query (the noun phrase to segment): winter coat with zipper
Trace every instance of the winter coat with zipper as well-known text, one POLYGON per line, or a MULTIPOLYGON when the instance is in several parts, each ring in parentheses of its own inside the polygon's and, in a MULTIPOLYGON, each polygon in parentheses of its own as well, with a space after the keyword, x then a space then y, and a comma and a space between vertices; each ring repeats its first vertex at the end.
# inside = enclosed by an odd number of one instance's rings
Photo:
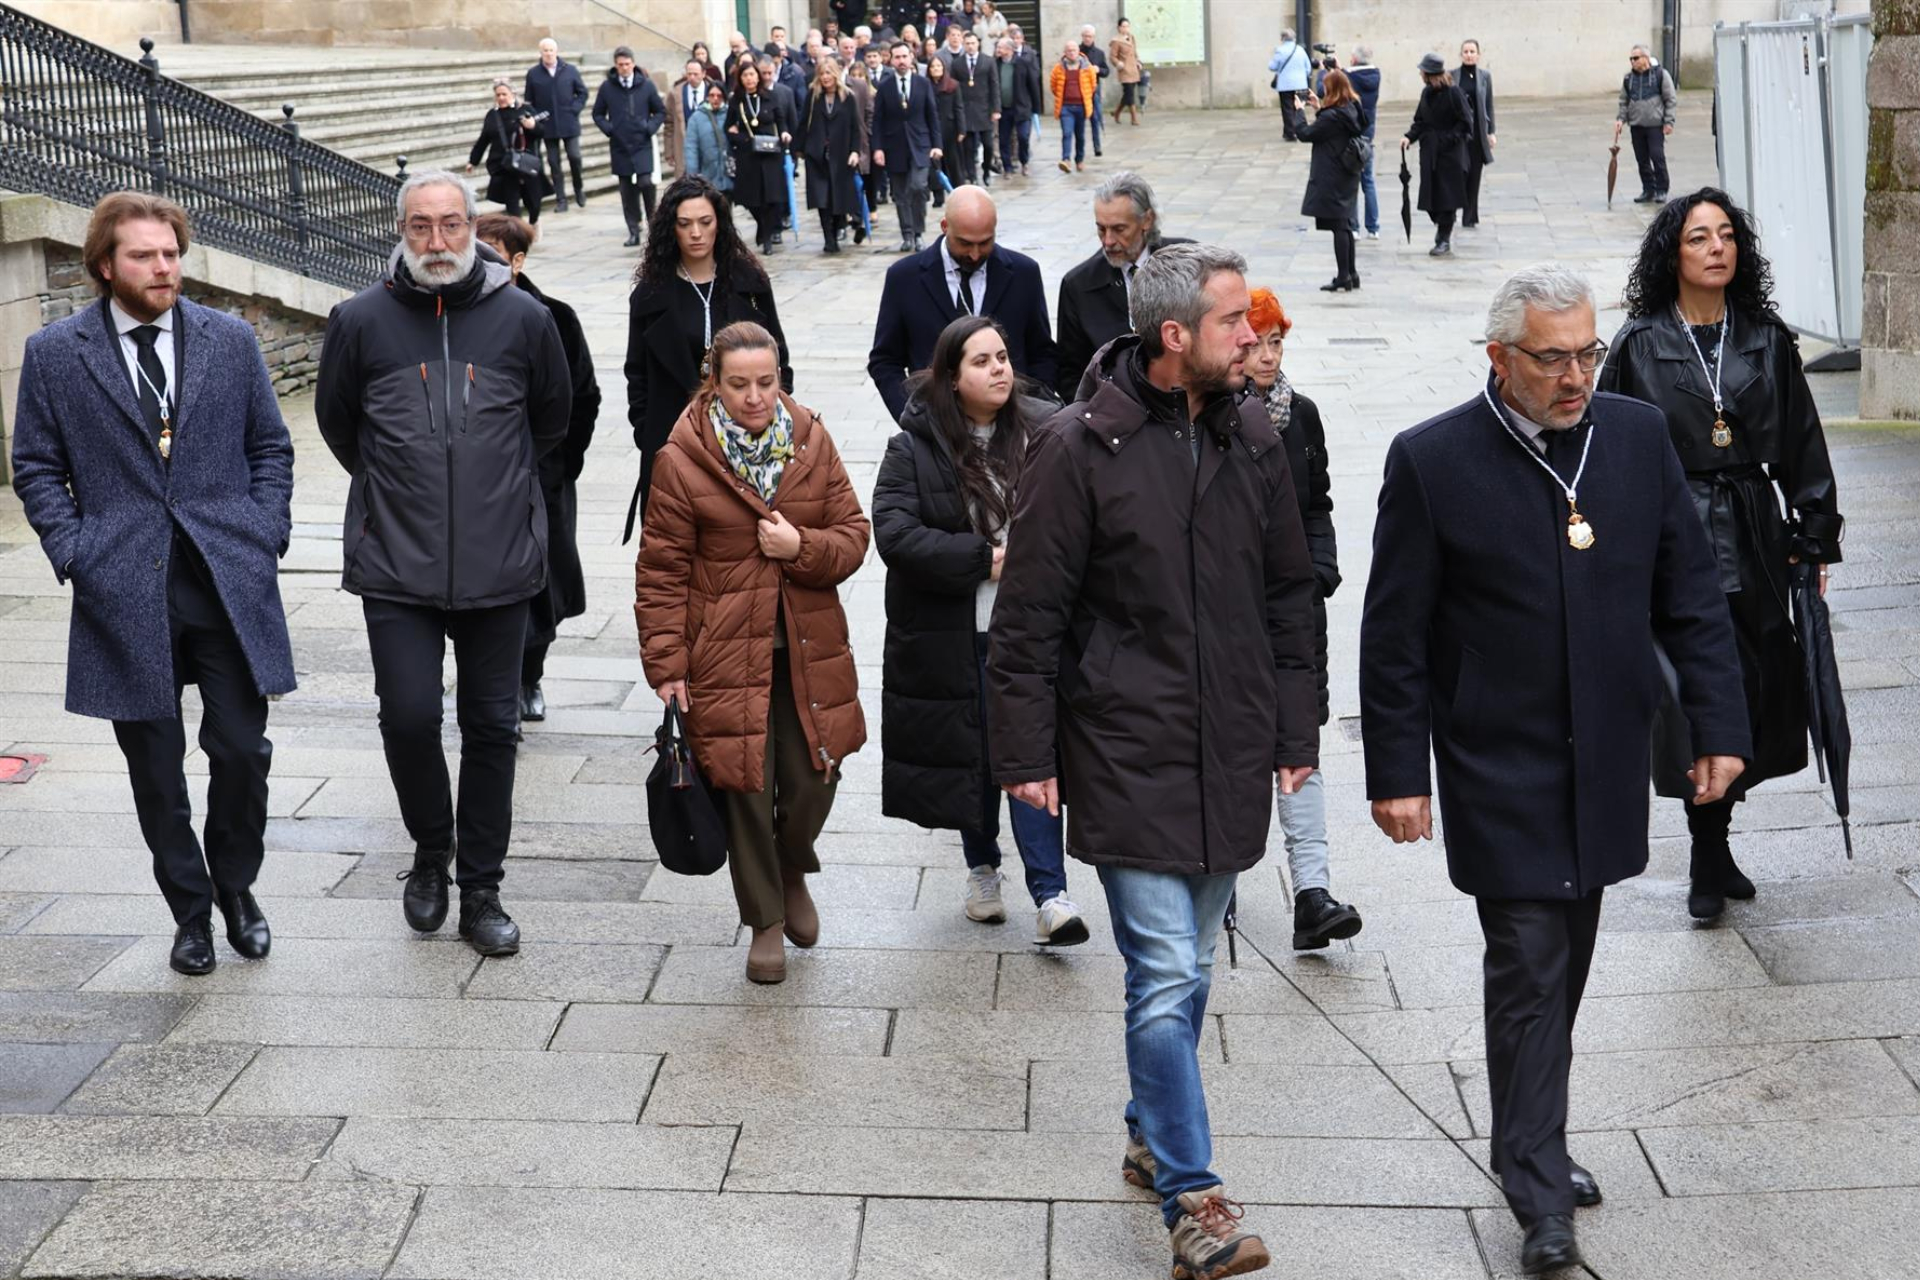
POLYGON ((610 71, 597 92, 591 115, 593 122, 608 139, 613 173, 619 177, 636 176, 643 179, 651 178, 654 170, 653 137, 666 121, 666 108, 655 85, 636 68, 630 88, 623 88, 617 72, 610 71))
MULTIPOLYGON (((1698 355, 1673 314, 1632 319, 1615 335, 1598 387, 1645 401, 1661 409, 1714 555, 1718 583, 1729 598, 1746 690, 1754 754, 1731 794, 1742 795, 1757 783, 1804 769, 1808 737, 1804 666, 1788 607, 1789 556, 1821 564, 1840 562, 1843 524, 1823 428, 1804 375, 1795 337, 1782 324, 1731 310, 1731 338, 1720 357, 1723 418, 1732 428, 1732 445, 1722 449, 1712 444, 1713 397, 1698 355), (1748 594, 1766 605, 1747 609, 1748 594)), ((1691 797, 1687 734, 1664 722, 1679 710, 1669 700, 1654 740, 1653 776, 1658 794, 1671 798, 1691 797)), ((1712 362, 1714 346, 1702 353, 1712 362)))
POLYGON ((860 567, 869 543, 869 525, 835 446, 817 415, 781 394, 793 419, 794 451, 770 503, 737 476, 724 456, 701 397, 688 406, 656 462, 647 519, 636 569, 636 619, 648 685, 688 681, 687 738, 709 784, 722 790, 755 793, 763 789, 776 630, 784 637, 796 707, 814 767, 829 773, 867 739, 847 621, 836 588, 860 567), (791 563, 772 560, 759 551, 757 527, 776 510, 800 531, 801 553, 791 563))
MULTIPOLYGON (((991 575, 993 542, 976 531, 960 487, 955 457, 918 399, 909 401, 881 462, 872 505, 875 545, 886 567, 882 708, 882 813, 932 829, 976 829, 987 779, 980 712, 979 664, 976 658, 976 594, 991 575)), ((1045 422, 1059 408, 1049 400, 1023 398, 1023 406, 1031 423, 1045 422)))
POLYGON ((1360 168, 1347 168, 1346 153, 1365 132, 1367 121, 1358 102, 1344 102, 1337 106, 1320 110, 1313 119, 1295 126, 1298 139, 1312 144, 1310 172, 1299 212, 1324 224, 1331 222, 1344 229, 1356 215, 1360 184, 1360 168))
POLYGON ((396 249, 384 279, 332 309, 318 371, 315 411, 322 437, 351 478, 343 530, 343 588, 356 595, 453 610, 493 607, 530 598, 546 583, 547 515, 535 464, 567 438, 571 406, 571 374, 553 316, 540 301, 511 285, 511 271, 488 246, 477 245, 474 267, 462 281, 434 290, 414 282, 396 249))
POLYGON ((532 114, 527 107, 517 104, 506 108, 493 108, 486 114, 480 134, 470 151, 468 164, 484 164, 489 180, 484 194, 487 200, 504 204, 527 195, 529 187, 537 190, 536 200, 542 200, 554 191, 544 169, 532 175, 522 175, 513 165, 513 156, 518 150, 540 155, 540 139, 537 131, 523 129, 521 122, 532 114))
POLYGON ((1330 478, 1324 426, 1316 403, 1294 390, 1288 424, 1280 430, 1300 504, 1304 530, 1315 577, 1315 649, 1319 703, 1319 723, 1324 726, 1330 718, 1329 650, 1326 600, 1336 592, 1342 580, 1339 572, 1330 478))
POLYGON ((729 149, 726 127, 727 107, 714 108, 704 104, 697 108, 687 123, 682 159, 684 173, 697 174, 709 180, 718 190, 731 192, 733 179, 727 168, 729 149))
POLYGON ((1023 473, 994 616, 989 667, 991 753, 996 781, 1010 785, 1058 776, 1068 812, 1067 848, 1082 861, 1179 874, 1217 874, 1248 870, 1265 855, 1277 768, 1319 765, 1312 567, 1283 444, 1256 399, 1219 395, 1190 423, 1184 393, 1157 391, 1146 379, 1135 336, 1117 339, 1098 354, 1075 399, 1036 437, 1023 473))

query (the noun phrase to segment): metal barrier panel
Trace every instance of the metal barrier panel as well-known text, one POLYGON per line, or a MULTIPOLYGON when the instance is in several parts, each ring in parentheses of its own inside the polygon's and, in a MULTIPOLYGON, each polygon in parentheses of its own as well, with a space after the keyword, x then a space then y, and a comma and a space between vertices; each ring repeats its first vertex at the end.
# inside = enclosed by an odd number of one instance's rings
POLYGON ((1844 346, 1860 345, 1864 270, 1864 212, 1868 133, 1867 72, 1873 41, 1870 15, 1858 14, 1833 20, 1828 36, 1828 84, 1834 169, 1830 185, 1834 194, 1841 337, 1844 346))

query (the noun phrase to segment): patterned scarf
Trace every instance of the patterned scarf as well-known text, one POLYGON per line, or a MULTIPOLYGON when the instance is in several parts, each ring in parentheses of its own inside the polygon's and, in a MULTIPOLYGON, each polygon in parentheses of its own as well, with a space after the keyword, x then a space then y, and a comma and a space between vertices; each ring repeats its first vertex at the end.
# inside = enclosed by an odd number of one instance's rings
POLYGON ((731 419, 716 395, 709 410, 709 419, 727 462, 739 478, 753 486, 764 501, 771 502, 780 482, 785 466, 795 455, 792 419, 784 404, 777 402, 774 423, 757 435, 731 419))
POLYGON ((1283 371, 1277 373, 1276 380, 1265 396, 1265 406, 1269 417, 1277 432, 1284 434, 1290 422, 1293 390, 1283 371))

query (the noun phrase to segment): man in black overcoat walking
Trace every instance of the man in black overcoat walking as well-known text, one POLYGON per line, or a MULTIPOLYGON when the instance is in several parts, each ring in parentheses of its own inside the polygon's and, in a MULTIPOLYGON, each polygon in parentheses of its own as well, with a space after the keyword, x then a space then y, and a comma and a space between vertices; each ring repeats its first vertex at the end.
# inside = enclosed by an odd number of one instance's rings
POLYGON ((924 231, 930 167, 942 158, 941 133, 930 83, 915 71, 914 52, 904 43, 896 42, 889 52, 889 67, 872 83, 875 105, 872 135, 873 165, 885 171, 901 224, 899 253, 919 252, 924 231))
POLYGON ((1139 175, 1125 169, 1109 177, 1095 190, 1093 205, 1099 249, 1065 274, 1059 286, 1057 335, 1058 347, 1058 392, 1063 402, 1072 402, 1095 353, 1115 338, 1133 331, 1127 293, 1133 276, 1162 245, 1188 243, 1184 238, 1164 238, 1160 235, 1157 206, 1151 186, 1139 175))
POLYGON ((1361 691, 1368 790, 1376 823, 1398 843, 1432 837, 1429 749, 1437 766, 1449 872, 1454 886, 1476 898, 1483 932, 1487 1059, 1493 1122, 1492 1166, 1526 1235, 1522 1263, 1527 1275, 1578 1264, 1571 1211, 1601 1198, 1592 1176, 1569 1160, 1565 1138, 1574 1021, 1593 954, 1603 889, 1646 868, 1650 726, 1662 696, 1656 642, 1678 670, 1680 703, 1692 727, 1696 804, 1719 800, 1752 752, 1732 626, 1686 482, 1658 409, 1624 397, 1593 394, 1593 371, 1606 350, 1595 335, 1592 290, 1580 276, 1550 263, 1519 272, 1496 293, 1487 327, 1493 375, 1479 396, 1401 434, 1388 449, 1361 640, 1361 691))

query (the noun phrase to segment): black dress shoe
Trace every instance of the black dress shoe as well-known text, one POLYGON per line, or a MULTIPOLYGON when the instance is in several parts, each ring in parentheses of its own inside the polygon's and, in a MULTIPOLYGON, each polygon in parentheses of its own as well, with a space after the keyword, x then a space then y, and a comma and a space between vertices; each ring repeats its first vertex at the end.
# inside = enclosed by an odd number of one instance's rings
POLYGON ((249 959, 265 959, 272 945, 269 925, 253 895, 248 890, 231 893, 221 891, 216 894, 217 903, 226 923, 226 937, 237 954, 249 959))
POLYGON ((530 685, 523 686, 520 692, 521 720, 534 722, 545 721, 547 708, 540 682, 536 682, 530 685))
POLYGON ((1525 1275, 1536 1275, 1580 1265, 1582 1260, 1576 1241, 1572 1220, 1569 1215, 1553 1214, 1542 1218, 1526 1231, 1522 1252, 1522 1270, 1525 1275))
POLYGON ((201 919, 184 923, 178 927, 170 956, 170 967, 176 972, 189 976, 203 976, 212 972, 216 965, 216 961, 209 920, 201 919))
POLYGON ((1570 1162, 1571 1172, 1571 1180, 1574 1192, 1575 1204, 1580 1207, 1589 1207, 1600 1204, 1603 1198, 1600 1188, 1592 1173, 1579 1164, 1570 1162))
POLYGON ((443 924, 449 911, 450 867, 454 857, 454 848, 450 846, 444 850, 417 849, 412 868, 396 877, 408 883, 403 895, 403 909, 408 925, 419 933, 436 932, 443 924))
POLYGON ((631 231, 628 237, 623 243, 623 247, 638 247, 641 242, 638 231, 631 231))
POLYGON ((576 186, 574 199, 574 203, 578 206, 583 208, 586 202, 586 199, 583 190, 576 186))
POLYGON ((857 246, 863 244, 867 237, 867 232, 864 224, 857 223, 853 225, 852 232, 853 243, 857 246))
POLYGON ((555 212, 564 212, 568 211, 569 206, 567 201, 564 196, 556 197, 555 208, 555 212))
POLYGON ((516 954, 519 948, 520 934, 518 927, 500 906, 498 892, 493 890, 474 890, 462 892, 459 933, 475 951, 484 956, 506 956, 516 954))
POLYGON ((1452 253, 1450 241, 1442 241, 1435 244, 1429 251, 1429 256, 1448 256, 1452 253))
POLYGON ((1319 291, 1330 292, 1344 291, 1347 287, 1343 277, 1336 277, 1330 282, 1319 287, 1319 291))
POLYGON ((1308 888, 1295 896, 1293 948, 1297 950, 1326 949, 1330 940, 1350 938, 1360 932, 1363 924, 1360 914, 1353 907, 1337 902, 1325 888, 1308 888))

